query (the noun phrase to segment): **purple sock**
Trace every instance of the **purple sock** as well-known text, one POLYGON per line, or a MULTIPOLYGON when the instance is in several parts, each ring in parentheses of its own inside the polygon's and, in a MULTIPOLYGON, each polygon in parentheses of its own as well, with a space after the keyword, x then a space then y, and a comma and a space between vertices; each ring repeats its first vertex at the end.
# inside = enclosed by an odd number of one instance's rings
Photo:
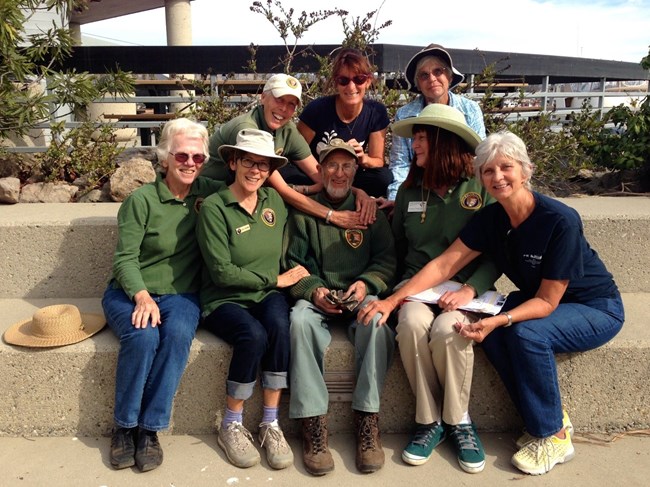
POLYGON ((264 406, 263 409, 263 414, 262 423, 270 423, 278 419, 278 412, 279 408, 275 407, 276 408, 264 406))
POLYGON ((225 415, 222 421, 221 426, 225 428, 229 424, 235 421, 241 423, 243 422, 243 409, 240 411, 233 411, 226 407, 225 415))

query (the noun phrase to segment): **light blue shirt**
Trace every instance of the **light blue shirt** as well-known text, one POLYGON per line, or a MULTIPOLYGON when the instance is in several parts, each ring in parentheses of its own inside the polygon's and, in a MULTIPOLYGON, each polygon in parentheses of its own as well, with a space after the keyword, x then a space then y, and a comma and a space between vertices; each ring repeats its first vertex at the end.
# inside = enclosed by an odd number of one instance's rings
MULTIPOLYGON (((394 201, 399 187, 406 178, 413 157, 412 144, 412 139, 402 137, 392 134, 392 140, 390 152, 390 161, 389 166, 393 174, 393 181, 388 188, 388 199, 394 201)), ((483 114, 478 103, 465 97, 449 92, 449 105, 462 112, 469 127, 473 130, 484 140, 486 136, 483 114)), ((425 106, 425 100, 423 95, 418 95, 416 99, 397 110, 395 117, 395 122, 407 118, 417 116, 425 106)))

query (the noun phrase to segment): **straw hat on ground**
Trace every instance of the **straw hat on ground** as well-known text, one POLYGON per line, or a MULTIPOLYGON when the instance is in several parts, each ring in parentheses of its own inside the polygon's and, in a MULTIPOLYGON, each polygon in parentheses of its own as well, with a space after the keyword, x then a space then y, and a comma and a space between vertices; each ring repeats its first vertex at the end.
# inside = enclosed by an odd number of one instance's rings
POLYGON ((391 129, 393 133, 401 137, 410 138, 413 136, 413 127, 416 125, 427 125, 436 126, 449 131, 459 136, 474 150, 481 141, 480 136, 468 126, 464 116, 460 111, 447 105, 439 104, 429 104, 416 116, 407 118, 396 122, 392 124, 391 129))
POLYGON ((31 319, 26 320, 16 323, 6 330, 3 336, 6 343, 28 347, 52 347, 68 345, 82 341, 100 331, 106 324, 105 318, 102 314, 86 313, 81 313, 75 305, 61 304, 44 307, 36 311, 31 319))

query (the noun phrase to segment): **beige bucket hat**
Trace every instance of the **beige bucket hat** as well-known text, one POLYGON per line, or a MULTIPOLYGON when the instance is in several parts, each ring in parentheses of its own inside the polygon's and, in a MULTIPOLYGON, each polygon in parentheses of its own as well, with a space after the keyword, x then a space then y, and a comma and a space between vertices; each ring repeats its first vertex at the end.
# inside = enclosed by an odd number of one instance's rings
POLYGON ((273 170, 277 169, 285 165, 288 161, 286 157, 276 155, 273 135, 263 130, 248 128, 240 131, 236 137, 236 145, 222 145, 218 148, 218 152, 224 161, 228 162, 231 158, 234 151, 238 150, 269 158, 273 170))
POLYGON ((5 342, 9 344, 30 347, 52 347, 68 345, 82 341, 100 331, 106 324, 105 318, 102 314, 86 313, 81 313, 76 306, 68 304, 60 304, 41 308, 35 312, 32 318, 16 323, 6 330, 3 336, 5 342))

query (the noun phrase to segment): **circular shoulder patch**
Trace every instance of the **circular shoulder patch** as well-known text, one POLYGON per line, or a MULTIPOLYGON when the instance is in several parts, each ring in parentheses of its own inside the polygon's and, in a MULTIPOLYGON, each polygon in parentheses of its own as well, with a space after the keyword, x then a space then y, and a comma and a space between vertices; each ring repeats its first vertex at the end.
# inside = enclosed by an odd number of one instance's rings
POLYGON ((267 226, 271 227, 275 226, 276 222, 276 216, 274 210, 270 208, 264 208, 262 211, 262 220, 267 226))
POLYGON ((460 200, 460 204, 464 209, 473 210, 477 210, 482 207, 483 203, 481 195, 475 192, 468 192, 463 195, 460 200))

